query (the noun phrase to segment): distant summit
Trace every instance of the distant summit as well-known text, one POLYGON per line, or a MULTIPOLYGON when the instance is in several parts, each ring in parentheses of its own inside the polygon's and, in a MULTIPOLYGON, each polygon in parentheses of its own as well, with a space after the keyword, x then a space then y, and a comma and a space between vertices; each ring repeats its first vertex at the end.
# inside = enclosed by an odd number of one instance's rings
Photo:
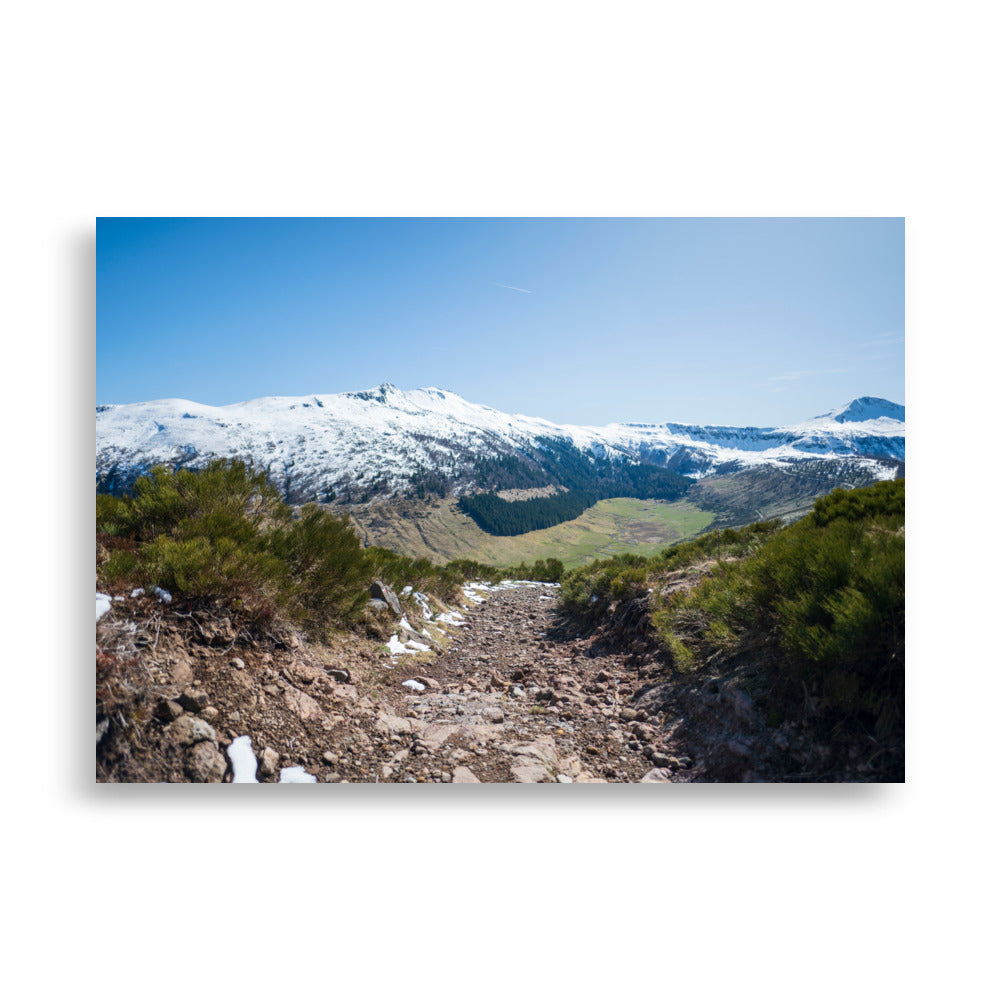
POLYGON ((885 418, 898 421, 905 421, 905 406, 881 398, 866 396, 856 399, 842 407, 834 409, 824 416, 830 417, 839 423, 860 422, 885 418))

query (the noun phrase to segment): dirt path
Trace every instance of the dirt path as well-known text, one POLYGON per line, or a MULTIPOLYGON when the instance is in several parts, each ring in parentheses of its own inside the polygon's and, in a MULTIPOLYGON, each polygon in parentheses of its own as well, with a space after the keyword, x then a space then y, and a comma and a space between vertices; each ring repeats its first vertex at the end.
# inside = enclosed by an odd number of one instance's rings
POLYGON ((686 763, 666 754, 663 729, 649 724, 644 713, 627 707, 640 680, 636 663, 626 663, 626 656, 600 648, 596 640, 580 636, 557 612, 558 589, 542 585, 524 585, 494 592, 468 615, 466 622, 446 653, 431 663, 397 663, 400 697, 378 713, 377 730, 399 747, 390 760, 382 762, 378 777, 384 781, 525 782, 636 782, 659 764, 658 779, 666 780, 665 767, 682 770, 686 763), (402 684, 413 679, 423 690, 402 684))
POLYGON ((456 616, 417 602, 427 624, 448 630, 446 642, 417 656, 394 655, 378 640, 346 635, 335 645, 311 646, 292 634, 273 643, 242 638, 227 618, 207 612, 182 614, 147 597, 117 599, 98 625, 98 779, 104 781, 229 781, 234 775, 228 748, 247 739, 258 763, 257 781, 284 781, 285 768, 303 772, 320 782, 472 783, 477 782, 634 782, 644 779, 689 781, 697 774, 673 737, 673 727, 660 706, 649 705, 655 719, 630 704, 656 663, 631 637, 621 645, 600 636, 584 636, 558 613, 558 587, 541 583, 466 590, 474 604, 456 616))

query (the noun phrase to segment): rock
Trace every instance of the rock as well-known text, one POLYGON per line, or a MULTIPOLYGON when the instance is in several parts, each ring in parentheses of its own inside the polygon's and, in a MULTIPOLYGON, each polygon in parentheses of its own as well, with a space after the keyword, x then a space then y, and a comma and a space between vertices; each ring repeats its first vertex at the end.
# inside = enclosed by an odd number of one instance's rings
POLYGON ((202 741, 195 744, 185 755, 184 772, 192 781, 207 783, 217 783, 222 781, 226 771, 226 762, 212 741, 202 741))
POLYGON ((234 657, 229 661, 229 665, 234 669, 239 670, 243 670, 245 667, 245 663, 242 659, 238 657, 234 657))
POLYGON ((548 769, 542 763, 527 757, 518 757, 511 765, 511 772, 516 783, 540 783, 552 780, 548 769))
POLYGON ((214 743, 217 737, 214 729, 203 719, 191 716, 181 716, 168 726, 166 731, 174 741, 183 747, 188 747, 200 742, 207 741, 214 743))
POLYGON ((326 672, 329 677, 334 680, 341 683, 351 683, 351 673, 346 669, 327 667, 326 672))
POLYGON ((374 599, 385 601, 396 615, 402 615, 402 610, 399 601, 392 589, 380 581, 376 580, 372 584, 370 588, 370 594, 374 599))
POLYGON ((287 687, 284 692, 286 704, 304 721, 308 720, 321 712, 321 707, 315 699, 293 687, 287 687))
POLYGON ((661 768, 654 768, 646 773, 642 778, 640 782, 641 783, 670 782, 671 775, 669 771, 661 768))
POLYGON ((496 707, 491 708, 487 708, 484 713, 485 718, 489 723, 499 724, 505 722, 505 716, 503 711, 496 707))
POLYGON ((556 777, 556 781, 559 783, 573 783, 573 778, 567 775, 563 774, 558 774, 556 777))
POLYGON ((201 718, 202 718, 209 722, 215 721, 219 714, 219 710, 213 706, 208 705, 199 713, 201 718))
POLYGON ((389 604, 383 600, 373 599, 369 601, 367 606, 371 609, 376 612, 389 611, 389 604))
POLYGON ((627 707, 620 710, 620 716, 623 721, 627 722, 635 720, 638 714, 636 710, 627 707))
POLYGON ((457 766, 452 773, 452 783, 480 783, 479 780, 471 770, 465 766, 457 766))
POLYGON ((166 699, 162 699, 157 705, 154 713, 156 717, 169 723, 183 715, 184 710, 178 702, 166 699))
POLYGON ((280 759, 279 754, 273 749, 268 747, 263 750, 260 759, 258 769, 258 773, 263 776, 268 777, 274 776, 277 772, 280 759))
POLYGON ((427 688, 434 689, 440 689, 440 685, 438 681, 424 676, 415 676, 413 679, 422 684, 427 688))
POLYGON ((651 756, 651 761, 656 768, 669 768, 672 764, 676 765, 676 759, 660 752, 654 752, 651 756))

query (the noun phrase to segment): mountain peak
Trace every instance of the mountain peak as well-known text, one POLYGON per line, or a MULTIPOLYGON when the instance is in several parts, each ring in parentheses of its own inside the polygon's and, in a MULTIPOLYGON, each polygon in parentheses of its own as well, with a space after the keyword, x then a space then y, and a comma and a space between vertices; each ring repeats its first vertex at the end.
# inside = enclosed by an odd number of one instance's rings
POLYGON ((843 406, 834 409, 823 415, 833 419, 839 423, 860 422, 885 418, 901 421, 905 421, 905 406, 881 398, 866 396, 858 398, 843 406))

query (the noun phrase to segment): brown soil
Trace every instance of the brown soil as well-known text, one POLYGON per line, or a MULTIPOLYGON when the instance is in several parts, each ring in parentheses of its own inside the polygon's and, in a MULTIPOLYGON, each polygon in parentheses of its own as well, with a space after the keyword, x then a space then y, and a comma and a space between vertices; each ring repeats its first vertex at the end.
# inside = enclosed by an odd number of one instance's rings
MULTIPOLYGON (((228 744, 247 734, 259 761, 267 748, 277 767, 257 779, 277 782, 279 768, 299 765, 324 782, 637 782, 645 777, 668 782, 712 781, 871 780, 859 759, 851 770, 823 773, 823 757, 793 725, 768 729, 745 688, 734 679, 693 681, 674 673, 651 638, 646 598, 619 606, 589 633, 558 612, 558 589, 547 585, 524 585, 492 592, 484 603, 463 610, 465 624, 447 627, 448 636, 435 652, 392 657, 380 640, 351 634, 328 644, 310 644, 293 632, 253 638, 216 611, 180 611, 146 597, 117 601, 98 624, 98 781, 139 782, 206 780, 192 770, 191 749, 178 740, 175 715, 197 715, 212 727, 221 765, 228 744), (425 686, 419 692, 403 685, 410 678, 425 686)), ((411 600, 406 608, 408 620, 421 630, 422 610, 411 600)), ((385 637, 393 622, 380 623, 385 637)))

